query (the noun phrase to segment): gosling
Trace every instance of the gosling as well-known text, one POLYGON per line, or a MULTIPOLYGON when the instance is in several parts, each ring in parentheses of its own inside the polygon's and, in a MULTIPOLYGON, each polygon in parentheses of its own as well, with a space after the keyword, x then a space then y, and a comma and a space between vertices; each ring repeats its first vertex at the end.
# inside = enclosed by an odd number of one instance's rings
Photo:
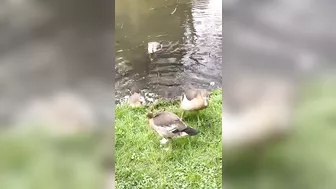
POLYGON ((210 94, 208 91, 200 89, 191 89, 182 94, 181 102, 180 107, 183 111, 181 117, 181 119, 183 119, 183 115, 185 111, 196 111, 197 113, 198 125, 200 125, 199 115, 199 111, 205 109, 209 106, 209 98, 210 94))

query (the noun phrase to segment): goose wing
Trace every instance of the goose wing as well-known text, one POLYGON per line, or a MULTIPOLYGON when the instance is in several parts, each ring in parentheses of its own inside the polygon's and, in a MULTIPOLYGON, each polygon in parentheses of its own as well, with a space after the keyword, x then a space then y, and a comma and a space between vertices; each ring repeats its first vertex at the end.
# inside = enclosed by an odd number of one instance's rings
POLYGON ((192 99, 196 98, 199 91, 195 90, 189 90, 184 93, 184 94, 187 99, 187 100, 191 101, 192 99))
POLYGON ((187 128, 187 125, 175 114, 171 112, 168 112, 164 111, 166 112, 161 112, 155 115, 155 116, 153 119, 154 124, 159 127, 163 127, 169 131, 173 133, 181 132, 182 131, 187 128))

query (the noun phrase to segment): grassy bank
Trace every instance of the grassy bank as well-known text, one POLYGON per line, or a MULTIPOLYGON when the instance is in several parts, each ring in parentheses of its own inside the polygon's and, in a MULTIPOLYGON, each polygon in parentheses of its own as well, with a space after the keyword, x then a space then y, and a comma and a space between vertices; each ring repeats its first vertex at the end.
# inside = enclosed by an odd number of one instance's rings
MULTIPOLYGON (((116 172, 116 183, 118 189, 141 188, 154 188, 158 189, 165 188, 209 188, 213 189, 222 187, 222 167, 221 128, 222 94, 221 90, 217 90, 213 92, 210 101, 210 106, 206 109, 200 112, 201 125, 197 127, 197 118, 193 113, 185 114, 184 119, 187 124, 199 130, 200 134, 193 137, 189 137, 173 140, 172 151, 165 151, 160 148, 159 143, 160 138, 153 130, 149 129, 145 108, 132 109, 126 104, 117 106, 116 110, 115 131, 116 140, 115 153, 116 160, 115 164, 116 172)), ((155 108, 155 110, 165 110, 173 112, 180 116, 179 103, 161 101, 160 105, 155 108)))
MULTIPOLYGON (((200 117, 203 121, 201 126, 196 125, 197 117, 191 114, 186 114, 185 119, 188 124, 202 131, 199 135, 194 137, 178 139, 173 142, 173 150, 167 152, 160 149, 159 144, 160 137, 150 130, 145 116, 146 112, 145 108, 132 109, 126 105, 117 106, 115 131, 116 141, 115 161, 117 188, 221 188, 222 172, 221 125, 221 91, 216 91, 212 97, 209 108, 201 112, 200 117), (211 128, 207 120, 213 121, 211 128)), ((320 83, 318 80, 316 83, 311 83, 304 90, 304 96, 298 109, 295 124, 296 131, 287 140, 268 149, 263 155, 262 159, 257 159, 253 154, 249 154, 231 164, 224 155, 224 177, 232 189, 281 189, 285 188, 312 189, 318 188, 333 189, 336 184, 335 148, 336 136, 336 86, 334 81, 320 83)), ((104 180, 100 167, 99 150, 100 136, 95 137, 82 135, 56 138, 34 135, 12 135, 0 132, 0 188, 12 189, 30 188, 35 189, 78 189, 90 189, 103 188, 104 180)), ((163 102, 156 110, 166 109, 181 114, 177 104, 172 102, 163 102)), ((112 147, 110 142, 106 145, 112 147)))

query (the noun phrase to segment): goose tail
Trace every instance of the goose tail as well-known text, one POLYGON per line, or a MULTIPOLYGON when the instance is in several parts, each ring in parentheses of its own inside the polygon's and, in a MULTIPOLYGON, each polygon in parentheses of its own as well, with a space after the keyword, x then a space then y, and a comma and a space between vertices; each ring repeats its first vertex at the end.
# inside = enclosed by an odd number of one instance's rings
POLYGON ((186 133, 190 136, 193 136, 198 134, 199 132, 199 131, 190 127, 188 127, 182 131, 186 133))

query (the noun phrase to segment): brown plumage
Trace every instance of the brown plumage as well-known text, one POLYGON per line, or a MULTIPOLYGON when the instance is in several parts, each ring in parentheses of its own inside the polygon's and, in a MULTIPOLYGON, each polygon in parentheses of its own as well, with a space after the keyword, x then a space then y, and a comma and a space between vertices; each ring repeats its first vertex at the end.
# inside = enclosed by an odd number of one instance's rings
POLYGON ((155 115, 152 113, 152 109, 150 106, 147 116, 149 120, 149 124, 152 129, 153 129, 163 138, 160 142, 161 144, 165 144, 166 143, 173 138, 178 138, 186 136, 191 136, 196 135, 200 132, 188 126, 175 114, 171 112, 165 111, 159 113, 155 115))
POLYGON ((140 107, 145 105, 145 100, 143 96, 142 97, 139 93, 135 93, 128 98, 128 103, 129 103, 131 107, 140 107))
MULTIPOLYGON (((182 118, 184 111, 197 111, 202 110, 208 107, 209 103, 209 101, 208 99, 210 94, 208 91, 200 89, 191 89, 182 94, 181 104, 180 106, 183 111, 181 118, 182 118)), ((199 118, 197 115, 198 119, 198 124, 199 122, 199 118)))

